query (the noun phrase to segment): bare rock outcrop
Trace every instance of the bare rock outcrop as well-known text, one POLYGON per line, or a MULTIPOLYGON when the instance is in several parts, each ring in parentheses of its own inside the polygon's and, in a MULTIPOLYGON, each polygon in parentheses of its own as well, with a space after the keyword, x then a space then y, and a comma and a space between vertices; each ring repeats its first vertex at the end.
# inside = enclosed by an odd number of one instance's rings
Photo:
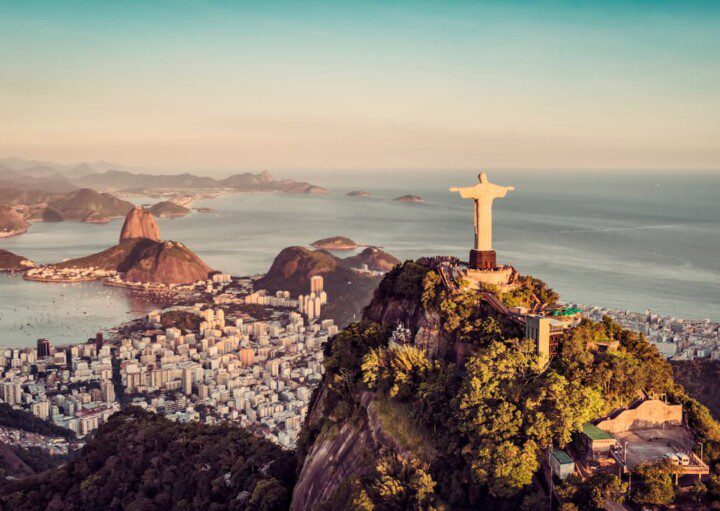
POLYGON ((120 236, 120 242, 126 239, 141 238, 145 238, 160 242, 160 235, 158 226, 152 214, 144 208, 137 206, 127 214, 120 236))
MULTIPOLYGON (((373 431, 372 424, 367 413, 367 407, 372 398, 372 394, 361 395, 361 404, 366 413, 355 422, 347 421, 337 427, 336 431, 324 431, 313 443, 303 459, 297 483, 293 492, 291 511, 300 511, 308 509, 319 509, 332 503, 341 487, 349 480, 362 476, 373 467, 367 461, 374 459, 379 447, 377 432, 373 431)), ((309 423, 320 420, 325 406, 325 394, 323 388, 310 412, 309 423)))
POLYGON ((127 281, 148 283, 171 284, 188 284, 208 278, 208 274, 213 270, 182 243, 170 241, 152 243, 145 247, 130 260, 128 268, 121 268, 127 281))

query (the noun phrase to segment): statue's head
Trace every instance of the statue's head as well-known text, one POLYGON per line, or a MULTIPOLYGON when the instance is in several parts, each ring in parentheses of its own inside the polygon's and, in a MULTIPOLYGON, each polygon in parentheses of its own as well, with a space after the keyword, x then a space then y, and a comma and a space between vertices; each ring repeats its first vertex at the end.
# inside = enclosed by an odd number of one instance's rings
POLYGON ((481 183, 487 183, 488 181, 487 176, 485 172, 481 172, 478 174, 478 178, 480 182, 481 183))

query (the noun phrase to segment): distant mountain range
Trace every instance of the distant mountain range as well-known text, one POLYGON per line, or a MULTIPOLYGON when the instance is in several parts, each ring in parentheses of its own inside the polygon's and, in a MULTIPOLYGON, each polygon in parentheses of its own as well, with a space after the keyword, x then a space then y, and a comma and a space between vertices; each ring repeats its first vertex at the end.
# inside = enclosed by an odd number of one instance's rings
POLYGON ((55 193, 67 192, 75 189, 88 187, 103 191, 163 190, 172 189, 205 190, 274 191, 288 193, 301 193, 319 194, 328 193, 327 189, 305 182, 290 180, 277 180, 267 171, 255 173, 246 172, 232 175, 223 179, 218 179, 186 173, 176 174, 154 174, 143 172, 139 169, 102 161, 94 163, 82 163, 74 166, 16 158, 0 158, 0 187, 6 187, 22 190, 37 190, 55 193))
MULTIPOLYGON (((28 229, 27 221, 74 221, 100 223, 106 222, 115 217, 125 216, 133 207, 131 203, 118 198, 113 194, 156 194, 194 197, 196 193, 229 191, 252 192, 273 192, 293 194, 327 194, 329 190, 306 182, 290 180, 277 180, 268 172, 235 174, 223 179, 199 176, 188 173, 163 175, 138 172, 138 169, 101 161, 76 165, 63 165, 50 162, 0 157, 0 237, 21 234, 28 229)), ((188 212, 186 208, 166 202, 156 211, 159 216, 180 216, 188 212)))

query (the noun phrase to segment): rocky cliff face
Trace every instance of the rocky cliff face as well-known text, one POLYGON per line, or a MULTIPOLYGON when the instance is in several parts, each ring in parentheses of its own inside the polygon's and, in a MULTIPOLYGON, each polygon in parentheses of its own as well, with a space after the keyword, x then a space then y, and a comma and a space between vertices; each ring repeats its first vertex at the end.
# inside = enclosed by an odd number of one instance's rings
POLYGON ((433 358, 451 358, 457 362, 459 348, 449 339, 444 336, 441 328, 440 317, 437 311, 427 311, 415 300, 399 299, 395 298, 387 299, 380 299, 376 296, 364 310, 363 317, 369 320, 386 326, 393 329, 399 326, 407 328, 414 333, 414 344, 428 352, 433 358))
MULTIPOLYGON (((379 458, 384 455, 405 456, 411 453, 387 429, 387 416, 384 420, 380 411, 381 405, 372 392, 362 391, 353 393, 351 399, 358 408, 351 419, 339 419, 334 416, 330 388, 333 384, 325 380, 314 396, 303 430, 312 438, 305 445, 301 442, 299 459, 300 467, 297 484, 294 490, 291 511, 299 511, 309 509, 344 509, 348 504, 348 481, 358 481, 372 471, 379 458)), ((452 346, 442 335, 439 314, 424 310, 418 296, 394 294, 388 288, 376 290, 372 299, 363 311, 363 319, 378 323, 393 331, 399 326, 407 328, 414 334, 414 344, 425 349, 436 357, 445 357, 452 346)), ((394 278, 391 273, 384 283, 394 278)))
MULTIPOLYGON (((369 402, 367 395, 364 406, 365 416, 356 423, 347 422, 341 425, 337 431, 327 431, 315 440, 306 454, 292 498, 291 511, 303 511, 313 509, 320 509, 335 499, 336 494, 346 481, 364 474, 368 469, 366 459, 374 457, 374 453, 379 449, 378 438, 372 424, 368 419, 366 408, 369 402)), ((324 394, 322 390, 310 413, 308 424, 317 425, 322 415, 325 402, 324 394)))
POLYGON ((151 243, 126 263, 129 267, 123 269, 126 281, 168 284, 189 284, 201 280, 206 280, 212 269, 182 243, 170 241, 151 243))
POLYGON ((160 242, 160 235, 158 226, 152 214, 147 210, 141 207, 134 207, 127 215, 119 237, 121 242, 126 239, 141 238, 145 238, 160 242))
MULTIPOLYGON (((373 462, 379 454, 391 452, 403 456, 408 454, 407 450, 385 430, 379 404, 371 392, 363 392, 358 396, 359 412, 353 421, 345 421, 332 428, 324 430, 305 454, 302 463, 302 469, 293 493, 291 511, 299 511, 319 509, 344 509, 343 502, 346 496, 338 494, 344 493, 348 481, 362 477, 372 468, 373 462)), ((316 425, 323 418, 326 396, 322 388, 308 417, 308 423, 316 425)))

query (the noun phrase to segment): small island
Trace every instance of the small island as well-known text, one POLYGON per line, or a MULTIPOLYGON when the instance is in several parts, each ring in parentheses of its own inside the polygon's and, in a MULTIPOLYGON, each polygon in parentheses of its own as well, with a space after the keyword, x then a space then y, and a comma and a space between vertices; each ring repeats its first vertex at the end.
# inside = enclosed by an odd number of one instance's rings
POLYGON ((354 250, 360 246, 354 240, 341 236, 335 236, 318 240, 310 244, 313 247, 328 250, 354 250))
POLYGON ((346 196, 351 197, 355 197, 366 198, 371 196, 371 193, 363 190, 353 190, 355 191, 350 191, 346 193, 346 196))
POLYGON ((155 217, 164 218, 171 218, 186 216, 191 210, 183 206, 172 201, 163 201, 155 204, 148 209, 155 217))
POLYGON ((215 213, 218 211, 214 209, 207 207, 200 207, 198 208, 193 208, 199 213, 215 213))
POLYGON ((408 194, 409 195, 403 195, 396 198, 394 200, 399 202, 414 203, 421 203, 425 200, 421 197, 416 195, 412 195, 408 194))

